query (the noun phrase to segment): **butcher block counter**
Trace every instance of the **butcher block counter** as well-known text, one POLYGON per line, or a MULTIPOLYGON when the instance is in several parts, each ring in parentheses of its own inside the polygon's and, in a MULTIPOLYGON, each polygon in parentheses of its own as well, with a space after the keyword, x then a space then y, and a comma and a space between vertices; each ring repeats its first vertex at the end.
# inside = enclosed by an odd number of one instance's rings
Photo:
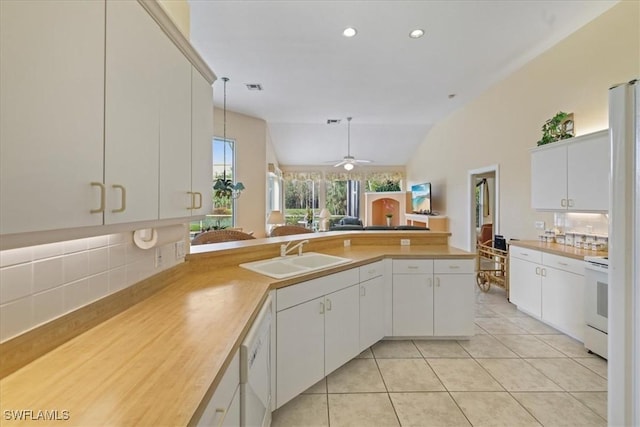
POLYGON ((172 269, 173 282, 147 298, 70 340, 0 380, 0 407, 2 414, 2 425, 32 425, 39 411, 55 411, 58 421, 47 421, 42 425, 89 426, 176 426, 193 424, 203 409, 201 404, 212 394, 270 290, 366 264, 385 258, 474 258, 475 254, 447 246, 449 233, 430 233, 434 238, 432 243, 417 244, 420 238, 414 233, 379 234, 377 240, 370 231, 359 245, 358 232, 341 234, 339 238, 327 232, 322 239, 310 238, 311 244, 304 249, 353 259, 352 263, 284 280, 277 280, 237 267, 240 262, 278 256, 278 245, 289 240, 309 239, 309 235, 280 238, 258 239, 249 243, 222 244, 221 250, 197 248, 204 253, 189 255, 186 261, 172 269), (16 411, 31 411, 30 419, 19 421, 15 419, 16 411), (412 239, 412 246, 402 246, 394 239, 398 236, 412 239), (343 246, 343 237, 351 238, 351 246, 343 246))
POLYGON ((554 243, 548 243, 537 241, 526 241, 512 240, 508 244, 515 246, 542 251, 548 253, 580 260, 583 260, 585 256, 608 256, 608 251, 595 251, 587 249, 578 248, 571 246, 566 246, 562 244, 554 243))

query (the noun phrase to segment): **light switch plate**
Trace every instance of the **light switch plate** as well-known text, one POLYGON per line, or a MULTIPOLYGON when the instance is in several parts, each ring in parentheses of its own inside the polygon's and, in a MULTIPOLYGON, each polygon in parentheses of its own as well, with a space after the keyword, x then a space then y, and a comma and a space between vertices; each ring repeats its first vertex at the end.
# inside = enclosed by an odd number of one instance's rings
POLYGON ((410 239, 401 239, 400 241, 400 245, 403 246, 409 246, 410 244, 410 239))
POLYGON ((535 228, 539 230, 544 230, 545 226, 545 222, 543 221, 536 221, 535 224, 535 228))
POLYGON ((185 247, 185 243, 184 241, 180 241, 175 243, 175 254, 176 260, 180 260, 184 258, 185 258, 186 252, 185 247))
POLYGON ((344 239, 344 247, 350 247, 351 241, 350 243, 350 239, 346 239, 345 241, 344 239))

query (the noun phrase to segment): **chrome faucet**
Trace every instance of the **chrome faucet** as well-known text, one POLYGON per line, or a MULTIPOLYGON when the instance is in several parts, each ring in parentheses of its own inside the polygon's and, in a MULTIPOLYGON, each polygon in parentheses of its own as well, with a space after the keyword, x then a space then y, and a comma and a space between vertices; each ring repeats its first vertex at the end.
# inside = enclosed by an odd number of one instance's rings
POLYGON ((285 257, 288 253, 296 249, 297 247, 298 251, 298 256, 302 256, 303 246, 304 245, 310 242, 308 241, 310 240, 304 240, 297 243, 291 247, 288 246, 295 242, 291 241, 286 244, 282 244, 280 247, 280 255, 281 257, 285 257))

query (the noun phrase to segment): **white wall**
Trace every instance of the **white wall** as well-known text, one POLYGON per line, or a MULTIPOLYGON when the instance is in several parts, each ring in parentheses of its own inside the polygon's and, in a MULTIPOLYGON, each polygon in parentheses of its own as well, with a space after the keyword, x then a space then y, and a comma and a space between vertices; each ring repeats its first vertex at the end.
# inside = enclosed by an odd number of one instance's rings
POLYGON ((553 215, 533 211, 530 207, 530 158, 529 151, 540 137, 542 124, 559 111, 574 112, 576 135, 593 132, 608 127, 607 89, 613 84, 640 77, 640 2, 623 1, 514 73, 488 90, 475 100, 434 126, 407 165, 408 184, 431 181, 435 208, 450 217, 451 244, 463 248, 467 246, 469 233, 468 214, 468 171, 495 164, 500 165, 500 232, 507 238, 531 239, 537 236, 533 221, 542 220, 553 225, 553 215))
MULTIPOLYGON (((246 188, 236 202, 236 227, 242 227, 244 231, 253 231, 256 237, 265 237, 265 226, 266 210, 265 189, 267 185, 267 126, 264 120, 233 112, 227 110, 226 137, 235 140, 236 181, 242 181, 246 188)), ((223 113, 222 109, 214 108, 214 133, 216 137, 223 138, 223 113)))

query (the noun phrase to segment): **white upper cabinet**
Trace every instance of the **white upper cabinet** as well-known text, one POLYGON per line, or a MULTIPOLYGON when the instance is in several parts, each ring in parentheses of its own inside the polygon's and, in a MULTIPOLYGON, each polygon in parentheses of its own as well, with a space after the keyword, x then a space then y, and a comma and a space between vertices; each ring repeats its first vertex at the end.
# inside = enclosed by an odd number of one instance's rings
POLYGON ((561 210, 566 209, 567 189, 567 153, 566 146, 550 147, 546 149, 533 152, 531 156, 531 187, 532 207, 536 209, 561 210))
POLYGON ((159 213, 160 219, 190 216, 192 204, 191 189, 191 182, 192 108, 192 67, 190 63, 172 42, 165 37, 162 41, 160 83, 160 106, 159 110, 160 120, 160 170, 159 213))
POLYGON ((91 186, 91 182, 103 183, 104 51, 105 1, 35 2, 1 0, 0 6, 0 234, 6 234, 97 225, 104 223, 100 206, 100 186, 91 186))
POLYGON ((212 155, 213 125, 213 93, 211 84, 194 68, 192 68, 192 113, 191 154, 192 158, 191 169, 191 187, 193 203, 192 215, 204 215, 212 211, 213 162, 212 155))
POLYGON ((581 137, 581 142, 568 145, 568 181, 567 185, 568 193, 568 208, 577 211, 607 211, 609 204, 610 146, 608 130, 581 137))
MULTIPOLYGON (((211 144, 213 112, 211 82, 215 77, 182 35, 178 32, 157 3, 130 1, 67 1, 33 2, 8 0, 0 2, 0 162, 0 235, 12 235, 14 248, 22 233, 139 222, 152 223, 160 219, 185 218, 210 212, 212 179, 211 144)), ((32 244, 51 238, 32 234, 26 241, 32 244)))
POLYGON ((163 49, 162 35, 153 19, 135 2, 107 2, 106 77, 105 138, 105 184, 107 188, 107 203, 104 222, 108 224, 158 219, 159 144, 160 60, 158 53, 163 49))
POLYGON ((590 134, 555 143, 532 150, 531 157, 531 187, 532 207, 541 210, 600 211, 608 211, 610 152, 608 130, 590 134))

